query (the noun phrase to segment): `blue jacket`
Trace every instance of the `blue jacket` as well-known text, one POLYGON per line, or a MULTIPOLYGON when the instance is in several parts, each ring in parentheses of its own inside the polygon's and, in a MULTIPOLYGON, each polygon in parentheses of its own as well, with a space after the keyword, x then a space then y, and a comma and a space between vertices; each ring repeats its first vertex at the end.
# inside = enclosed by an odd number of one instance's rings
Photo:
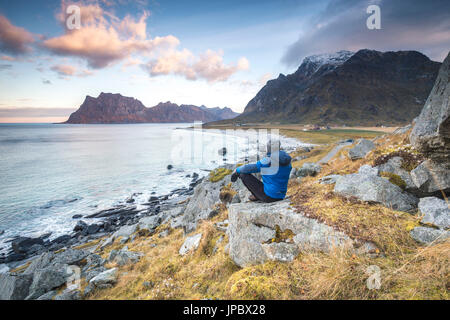
POLYGON ((261 172, 264 186, 264 191, 266 195, 276 199, 282 199, 285 197, 290 174, 292 168, 291 163, 291 158, 285 151, 280 151, 274 155, 269 154, 255 164, 247 164, 236 169, 237 173, 247 174, 261 172))

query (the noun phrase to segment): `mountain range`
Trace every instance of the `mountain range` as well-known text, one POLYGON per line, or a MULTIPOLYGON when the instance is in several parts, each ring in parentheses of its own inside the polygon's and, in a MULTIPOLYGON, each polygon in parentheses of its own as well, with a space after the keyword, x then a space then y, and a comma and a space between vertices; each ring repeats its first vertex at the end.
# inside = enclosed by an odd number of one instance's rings
POLYGON ((160 103, 154 107, 148 108, 143 105, 141 101, 131 97, 125 97, 120 94, 102 93, 97 98, 89 96, 86 97, 83 103, 78 110, 71 114, 69 118, 65 123, 75 124, 122 123, 166 123, 189 122, 197 121, 208 122, 232 118, 238 115, 229 108, 208 108, 204 106, 184 105, 178 105, 170 102, 160 103))
POLYGON ((278 78, 269 81, 247 105, 243 113, 232 120, 221 121, 216 124, 239 123, 289 123, 331 125, 397 125, 411 122, 420 112, 433 86, 441 63, 432 61, 424 55, 416 51, 381 52, 373 50, 364 49, 357 52, 341 51, 331 54, 316 55, 305 58, 296 72, 287 76, 280 74, 278 78))

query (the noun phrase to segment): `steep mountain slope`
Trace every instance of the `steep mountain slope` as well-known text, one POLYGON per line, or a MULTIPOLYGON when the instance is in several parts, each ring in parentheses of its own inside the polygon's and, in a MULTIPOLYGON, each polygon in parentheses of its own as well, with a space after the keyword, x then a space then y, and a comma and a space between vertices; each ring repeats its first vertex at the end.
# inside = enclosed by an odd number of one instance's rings
POLYGON ((238 115, 228 108, 213 108, 199 107, 191 105, 183 105, 179 106, 171 102, 161 103, 151 108, 146 108, 139 100, 129 97, 125 97, 119 94, 102 93, 96 98, 87 96, 84 102, 76 112, 72 113, 66 123, 79 124, 83 123, 87 124, 100 123, 166 123, 187 122, 200 121, 207 122, 232 118, 238 115))
POLYGON ((419 114, 436 78, 441 63, 432 61, 424 55, 415 51, 383 52, 365 49, 357 52, 341 51, 333 54, 317 55, 305 58, 296 72, 287 76, 281 75, 276 79, 269 81, 249 103, 241 115, 229 122, 269 122, 315 124, 359 125, 398 124, 408 123, 419 114))

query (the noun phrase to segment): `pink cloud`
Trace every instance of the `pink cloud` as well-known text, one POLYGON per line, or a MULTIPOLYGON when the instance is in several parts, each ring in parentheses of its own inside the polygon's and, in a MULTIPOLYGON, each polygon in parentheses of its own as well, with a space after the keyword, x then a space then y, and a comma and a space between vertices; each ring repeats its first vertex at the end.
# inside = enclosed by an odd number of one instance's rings
POLYGON ((0 14, 0 51, 8 52, 14 55, 24 54, 31 51, 30 44, 34 43, 34 39, 32 34, 23 28, 12 25, 10 21, 4 16, 0 14))
POLYGON ((85 77, 90 76, 94 74, 95 73, 89 70, 83 70, 77 71, 79 70, 75 67, 70 65, 63 65, 59 64, 61 65, 55 65, 50 68, 50 69, 58 74, 62 77, 72 76, 85 77))
POLYGON ((228 65, 223 62, 223 52, 216 52, 212 50, 208 50, 204 53, 196 57, 187 48, 179 51, 172 51, 166 53, 144 65, 144 69, 148 71, 151 76, 174 74, 183 76, 189 80, 204 79, 210 82, 227 81, 230 76, 239 71, 249 69, 249 61, 244 57, 240 58, 237 63, 228 65))
POLYGON ((68 65, 55 65, 51 67, 51 70, 57 72, 59 75, 64 76, 74 76, 77 70, 75 67, 68 65))
MULTIPOLYGON (((131 17, 127 15, 122 21, 105 11, 97 4, 86 5, 78 4, 81 9, 81 29, 66 30, 64 35, 48 39, 43 42, 44 47, 58 55, 79 57, 85 59, 91 68, 103 68, 110 65, 115 62, 128 58, 134 53, 149 54, 154 51, 161 49, 170 48, 178 45, 179 41, 175 36, 156 37, 152 39, 147 39, 146 28, 146 20, 148 16, 148 12, 144 12, 140 19, 136 21, 131 17)), ((67 3, 63 2, 63 12, 57 16, 62 23, 65 19, 63 15, 66 4, 67 3)))
POLYGON ((18 60, 15 58, 10 56, 4 55, 0 57, 0 60, 6 61, 10 61, 10 62, 18 60))

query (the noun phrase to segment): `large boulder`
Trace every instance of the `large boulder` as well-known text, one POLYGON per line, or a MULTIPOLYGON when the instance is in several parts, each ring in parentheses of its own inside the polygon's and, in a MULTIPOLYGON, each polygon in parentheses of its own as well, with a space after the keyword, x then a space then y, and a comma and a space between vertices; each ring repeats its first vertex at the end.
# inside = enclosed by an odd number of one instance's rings
POLYGON ((444 163, 450 167, 450 87, 449 83, 450 73, 450 52, 441 66, 433 88, 429 96, 421 113, 416 120, 410 136, 410 140, 413 146, 425 154, 432 159, 440 163, 444 163))
POLYGON ((399 187, 391 183, 386 179, 373 174, 367 174, 357 173, 343 176, 336 181, 334 192, 340 195, 348 197, 352 196, 358 198, 359 200, 381 204, 392 209, 402 211, 412 211, 417 207, 418 199, 414 196, 405 192, 399 187))
POLYGON ((446 229, 450 228, 450 208, 448 202, 435 197, 428 197, 420 199, 418 207, 420 211, 423 215, 421 222, 426 224, 430 224, 442 229, 446 229))
POLYGON ((229 223, 227 231, 229 239, 229 253, 234 262, 241 267, 262 263, 269 260, 290 261, 300 252, 306 250, 314 250, 327 251, 336 246, 347 246, 351 248, 357 244, 345 234, 325 224, 296 212, 291 208, 288 200, 268 204, 254 203, 241 203, 229 205, 229 223))
POLYGON ((20 275, 0 274, 0 300, 21 300, 25 299, 28 295, 30 286, 32 282, 32 275, 26 275, 22 274, 20 275))
POLYGON ((442 194, 442 191, 446 193, 450 193, 450 169, 448 169, 444 166, 430 160, 427 160, 423 162, 413 170, 411 172, 411 176, 412 180, 417 188, 424 194, 429 195, 438 195, 442 194))
POLYGON ((357 143, 353 148, 348 150, 348 154, 351 160, 361 159, 365 157, 369 152, 375 148, 375 144, 371 141, 366 139, 359 139, 357 143))
MULTIPOLYGON (((178 217, 171 226, 174 228, 182 227, 186 234, 195 230, 198 221, 210 218, 211 211, 215 206, 216 204, 220 203, 220 192, 223 187, 231 183, 231 175, 227 175, 221 180, 216 182, 212 182, 205 178, 200 184, 195 187, 194 192, 187 205, 183 215, 178 217)), ((232 189, 236 191, 241 201, 246 201, 250 195, 250 193, 239 178, 235 183, 232 183, 232 189)))

